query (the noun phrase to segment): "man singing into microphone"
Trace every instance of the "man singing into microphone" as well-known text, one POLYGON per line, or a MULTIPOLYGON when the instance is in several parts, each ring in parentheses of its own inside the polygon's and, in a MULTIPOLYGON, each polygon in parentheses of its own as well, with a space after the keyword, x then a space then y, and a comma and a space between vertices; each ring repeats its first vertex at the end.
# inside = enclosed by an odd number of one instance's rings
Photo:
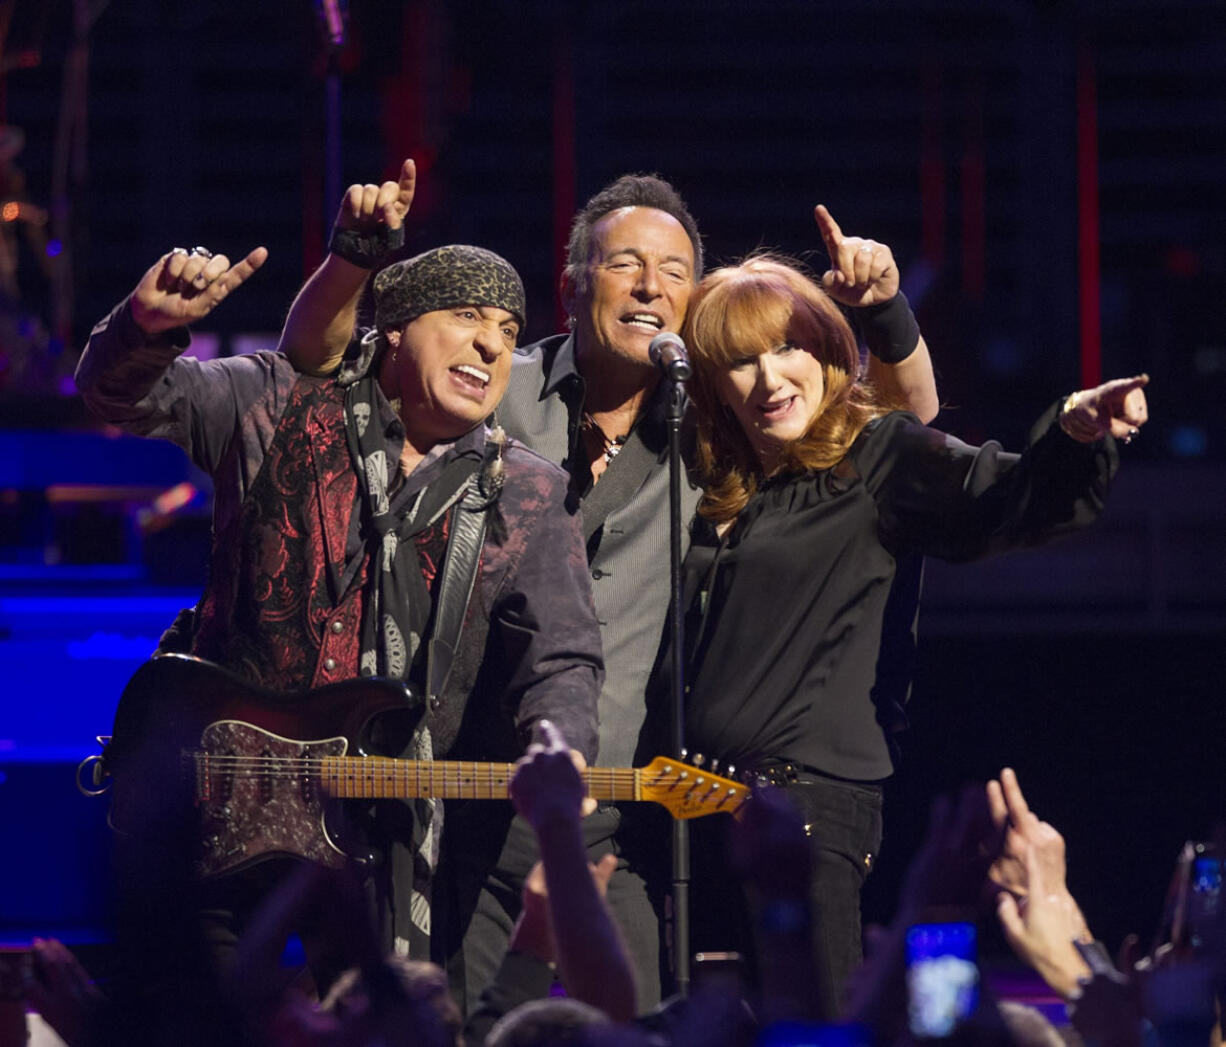
MULTIPOLYGON (((669 598, 669 509, 665 419, 666 385, 649 355, 649 344, 663 332, 678 332, 703 265, 702 242, 695 222, 675 188, 653 175, 623 175, 592 197, 573 221, 560 288, 570 330, 518 350, 498 418, 509 434, 569 472, 572 496, 581 501, 596 610, 605 653, 606 680, 599 702, 599 764, 627 767, 657 753, 658 741, 639 749, 646 716, 646 687, 664 635, 669 598)), ((890 321, 906 308, 888 246, 844 235, 823 206, 815 213, 832 265, 823 282, 832 297, 864 314, 891 313, 864 317, 871 376, 927 422, 937 415, 938 403, 928 350, 922 338, 900 345, 890 337, 890 321)), ((611 850, 620 860, 607 894, 636 966, 640 1012, 655 1006, 661 995, 657 878, 649 860, 666 860, 667 836, 650 832, 626 811, 609 805, 584 820, 592 860, 611 850)), ((484 883, 471 852, 453 865, 453 881, 466 909, 462 940, 449 942, 453 988, 469 1011, 500 960, 524 878, 534 858, 530 829, 515 821, 484 883)), ((287 319, 282 346, 297 367, 321 374, 335 369, 352 334, 358 297, 368 271, 331 254, 302 290, 287 319)), ((399 183, 354 188, 337 224, 375 243, 402 220, 412 198, 413 166, 407 161, 399 183)), ((692 519, 699 491, 683 489, 683 516, 692 519)), ((489 831, 461 834, 452 822, 451 840, 490 840, 489 831)))

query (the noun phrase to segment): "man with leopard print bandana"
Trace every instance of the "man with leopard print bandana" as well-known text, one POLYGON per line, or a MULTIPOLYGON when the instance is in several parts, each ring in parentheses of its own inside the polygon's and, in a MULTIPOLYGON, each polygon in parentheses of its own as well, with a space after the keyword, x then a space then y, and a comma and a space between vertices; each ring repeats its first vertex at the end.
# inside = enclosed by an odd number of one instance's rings
MULTIPOLYGON (((596 701, 604 674, 581 533, 567 502, 564 472, 513 442, 491 441, 483 423, 505 391, 512 351, 524 320, 523 284, 505 259, 476 247, 453 244, 385 269, 375 286, 378 325, 330 379, 299 375, 279 352, 204 361, 181 355, 190 341, 185 325, 203 318, 266 261, 267 251, 258 248, 236 265, 201 248, 171 251, 155 262, 128 298, 94 329, 77 371, 77 384, 94 413, 127 431, 177 442, 215 481, 213 543, 209 583, 191 619, 186 648, 266 688, 293 693, 372 673, 410 680, 429 698, 413 754, 502 761, 518 758, 539 719, 553 720, 577 753, 595 755, 596 701), (477 573, 446 682, 435 694, 426 689, 427 654, 444 559, 457 514, 470 509, 473 490, 487 520, 477 573)), ((377 831, 389 855, 373 882, 389 948, 420 955, 429 929, 429 907, 415 902, 423 868, 437 852, 401 803, 378 804, 377 831)), ((270 883, 226 882, 204 906, 213 913, 209 935, 224 955, 270 883)))

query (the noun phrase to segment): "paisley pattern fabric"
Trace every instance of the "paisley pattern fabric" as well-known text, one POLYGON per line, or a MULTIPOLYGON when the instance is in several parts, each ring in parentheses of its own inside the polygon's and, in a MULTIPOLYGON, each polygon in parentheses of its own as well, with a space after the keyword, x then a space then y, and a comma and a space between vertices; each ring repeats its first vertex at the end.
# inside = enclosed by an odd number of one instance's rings
POLYGON ((209 582, 197 611, 198 630, 192 651, 271 689, 286 691, 307 689, 331 680, 321 677, 321 649, 326 637, 329 659, 350 670, 337 678, 356 675, 362 591, 367 580, 364 564, 342 592, 340 568, 345 558, 345 541, 358 490, 345 439, 342 396, 337 387, 303 380, 294 387, 262 465, 228 528, 215 534, 209 582))

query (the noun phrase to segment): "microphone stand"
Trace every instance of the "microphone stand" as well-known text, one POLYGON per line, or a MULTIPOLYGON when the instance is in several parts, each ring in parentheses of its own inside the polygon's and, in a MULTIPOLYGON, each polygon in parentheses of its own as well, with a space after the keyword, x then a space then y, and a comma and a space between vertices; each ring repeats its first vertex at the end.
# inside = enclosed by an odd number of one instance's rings
MULTIPOLYGON (((686 400, 685 381, 690 373, 688 362, 684 361, 662 369, 669 384, 666 418, 668 437, 670 529, 670 604, 673 694, 672 699, 674 754, 679 760, 687 756, 684 733, 685 715, 685 664, 683 586, 681 539, 684 524, 681 513, 681 486, 684 469, 681 457, 680 433, 686 400)), ((673 819, 673 881, 674 959, 678 995, 684 998, 690 994, 690 926, 689 893, 691 869, 689 823, 682 819, 673 819)))

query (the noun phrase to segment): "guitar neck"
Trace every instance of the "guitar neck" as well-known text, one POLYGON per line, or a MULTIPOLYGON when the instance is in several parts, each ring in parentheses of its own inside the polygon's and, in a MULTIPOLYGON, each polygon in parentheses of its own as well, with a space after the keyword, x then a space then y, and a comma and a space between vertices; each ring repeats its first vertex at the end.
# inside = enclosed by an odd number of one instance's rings
MULTIPOLYGON (((390 798, 507 799, 509 783, 514 774, 515 764, 460 761, 424 761, 379 757, 324 757, 320 763, 319 782, 331 796, 346 799, 360 798, 383 799, 390 798)), ((600 802, 642 800, 641 769, 593 767, 583 772, 588 794, 600 802)))

